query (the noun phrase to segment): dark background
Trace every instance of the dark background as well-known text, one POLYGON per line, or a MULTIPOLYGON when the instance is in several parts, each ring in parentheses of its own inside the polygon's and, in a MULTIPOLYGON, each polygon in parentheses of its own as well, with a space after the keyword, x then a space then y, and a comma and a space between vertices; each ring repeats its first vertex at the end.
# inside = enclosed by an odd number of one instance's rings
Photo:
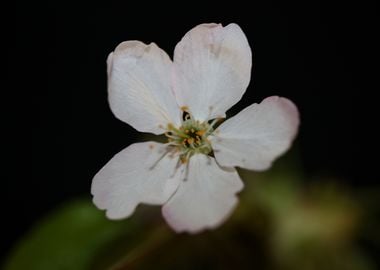
POLYGON ((102 5, 92 4, 86 7, 66 6, 22 6, 12 7, 13 17, 4 24, 8 30, 6 58, 7 84, 5 94, 11 95, 2 100, 10 127, 5 133, 11 140, 5 141, 7 162, 3 208, 3 234, 0 248, 5 252, 39 219, 62 202, 73 197, 84 195, 90 199, 90 186, 92 177, 113 155, 139 138, 138 131, 114 118, 107 103, 105 60, 107 56, 121 41, 133 39, 156 43, 171 55, 176 44, 186 32, 196 25, 205 22, 238 23, 246 34, 254 53, 253 79, 243 99, 230 112, 230 116, 250 104, 271 95, 286 96, 296 103, 301 113, 301 126, 295 149, 300 153, 306 182, 318 176, 327 176, 358 189, 374 185, 375 175, 360 166, 363 159, 355 130, 361 125, 357 115, 357 105, 362 99, 364 85, 357 75, 367 66, 361 63, 368 48, 365 41, 370 32, 366 21, 373 10, 369 5, 364 13, 355 5, 313 1, 295 4, 261 1, 248 7, 237 3, 200 5, 191 2, 181 3, 181 7, 144 5, 137 8, 126 1, 123 5, 102 5))

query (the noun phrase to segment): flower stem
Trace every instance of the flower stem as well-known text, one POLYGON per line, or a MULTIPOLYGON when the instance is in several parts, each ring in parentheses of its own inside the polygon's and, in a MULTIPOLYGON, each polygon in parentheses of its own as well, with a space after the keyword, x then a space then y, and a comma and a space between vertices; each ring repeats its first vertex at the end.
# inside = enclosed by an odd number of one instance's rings
POLYGON ((132 269, 133 266, 136 266, 137 263, 146 256, 158 249, 158 248, 171 239, 174 235, 167 227, 167 225, 163 225, 152 231, 145 241, 131 250, 123 257, 108 269, 111 270, 117 270, 132 269))

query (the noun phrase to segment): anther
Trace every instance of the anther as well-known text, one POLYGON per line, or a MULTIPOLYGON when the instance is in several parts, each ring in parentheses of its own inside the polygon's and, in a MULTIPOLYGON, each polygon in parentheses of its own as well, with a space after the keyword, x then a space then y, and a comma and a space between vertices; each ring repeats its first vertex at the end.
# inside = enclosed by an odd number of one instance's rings
POLYGON ((203 136, 206 132, 205 130, 199 130, 195 133, 199 136, 203 136))

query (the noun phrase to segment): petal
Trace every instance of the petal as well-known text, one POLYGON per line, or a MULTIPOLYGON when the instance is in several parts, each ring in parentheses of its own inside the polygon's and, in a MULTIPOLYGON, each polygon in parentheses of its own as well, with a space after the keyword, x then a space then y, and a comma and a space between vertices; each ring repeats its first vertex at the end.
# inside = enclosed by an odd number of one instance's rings
POLYGON ((241 99, 248 85, 250 80, 252 61, 252 54, 247 40, 244 34, 238 25, 234 24, 230 24, 225 27, 219 24, 201 24, 190 30, 176 46, 174 54, 174 61, 175 71, 174 86, 178 101, 181 106, 188 107, 193 116, 198 120, 205 120, 222 117, 225 117, 225 112, 232 106, 241 99))
POLYGON ((235 116, 229 119, 219 126, 214 133, 215 135, 210 138, 216 159, 223 166, 238 166, 249 169, 256 170, 264 170, 269 168, 274 160, 289 148, 297 132, 299 124, 299 114, 295 105, 289 99, 273 96, 265 99, 259 104, 253 104, 245 109, 235 116))
POLYGON ((242 189, 243 185, 238 174, 234 168, 226 169, 220 168, 216 163, 214 158, 201 154, 197 154, 190 158, 187 179, 181 183, 177 191, 173 196, 163 207, 162 212, 166 220, 173 229, 178 232, 185 231, 195 233, 207 228, 214 228, 221 224, 231 213, 238 201, 235 194, 242 189))
POLYGON ((126 41, 117 46, 114 52, 110 54, 107 60, 108 85, 109 101, 112 110, 116 117, 132 126, 139 131, 144 132, 150 132, 156 134, 162 134, 168 123, 172 123, 178 126, 181 122, 182 113, 179 108, 172 90, 172 84, 171 80, 173 64, 167 54, 153 43, 147 45, 138 41, 126 41))
POLYGON ((178 186, 180 175, 179 170, 176 170, 177 159, 174 158, 167 154, 167 147, 163 144, 152 142, 146 142, 133 144, 123 150, 113 157, 95 176, 92 183, 91 191, 94 203, 98 208, 107 210, 106 214, 109 219, 118 219, 127 217, 131 215, 139 203, 156 204, 160 205, 166 202, 178 186))

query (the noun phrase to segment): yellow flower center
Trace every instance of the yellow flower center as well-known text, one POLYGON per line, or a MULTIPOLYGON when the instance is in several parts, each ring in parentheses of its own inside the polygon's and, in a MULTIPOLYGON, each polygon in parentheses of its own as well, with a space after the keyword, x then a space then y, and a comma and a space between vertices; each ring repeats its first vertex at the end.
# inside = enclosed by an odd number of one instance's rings
POLYGON ((206 121, 202 122, 194 119, 189 113, 185 112, 185 116, 181 126, 178 128, 171 124, 168 124, 167 128, 167 132, 165 134, 170 144, 176 147, 180 154, 180 158, 181 162, 186 163, 193 154, 199 153, 207 155, 212 152, 211 144, 207 137, 214 131, 214 126, 219 119, 213 120, 210 124, 206 121))

